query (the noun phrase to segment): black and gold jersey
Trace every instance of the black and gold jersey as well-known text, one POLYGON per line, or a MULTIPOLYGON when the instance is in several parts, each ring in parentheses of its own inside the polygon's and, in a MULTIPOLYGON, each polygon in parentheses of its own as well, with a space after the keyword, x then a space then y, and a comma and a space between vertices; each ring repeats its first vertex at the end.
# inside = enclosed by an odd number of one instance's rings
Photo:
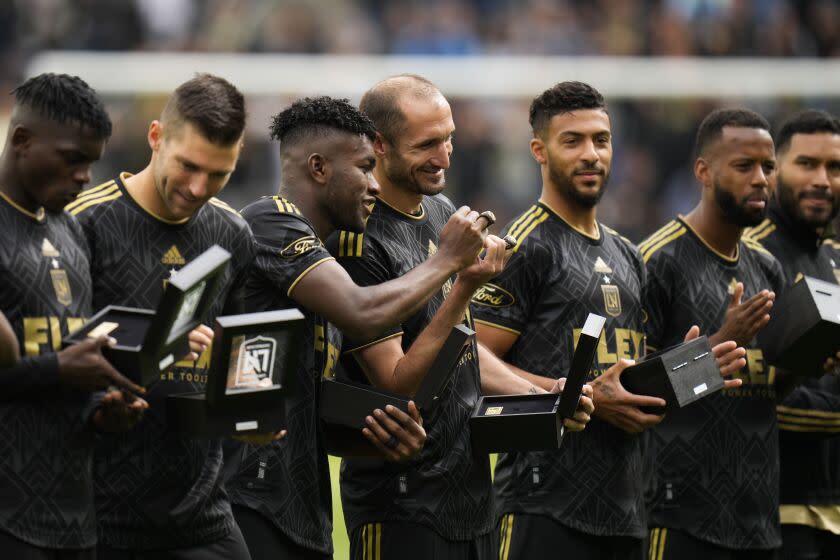
MULTIPOLYGON (((767 549, 780 546, 780 531, 778 517, 778 433, 775 412, 775 369, 764 363, 762 351, 753 340, 746 348, 747 365, 735 376, 743 380, 742 387, 720 391, 685 408, 673 411, 651 432, 652 446, 656 454, 651 509, 651 526, 679 529, 698 539, 731 549, 767 549)), ((736 282, 744 284, 744 301, 765 288, 780 293, 784 286, 782 271, 776 259, 757 243, 745 237, 739 243, 734 258, 717 253, 683 219, 679 218, 668 223, 639 245, 649 273, 643 299, 647 314, 646 333, 651 347, 662 348, 680 343, 691 326, 698 325, 702 334, 713 335, 721 326, 736 282)))
MULTIPOLYGON (((165 400, 168 395, 204 390, 209 350, 196 362, 178 362, 150 387, 145 397, 151 406, 140 422, 126 434, 107 434, 98 438, 94 470, 99 540, 115 548, 169 548, 209 543, 225 536, 234 525, 230 505, 221 483, 222 449, 220 440, 180 438, 167 430, 165 418, 165 400)), ((234 286, 240 285, 253 256, 253 238, 245 221, 222 201, 212 199, 183 223, 169 223, 143 209, 126 190, 123 181, 125 175, 84 192, 66 209, 80 220, 90 251, 94 309, 111 304, 153 309, 157 307, 165 283, 171 274, 216 243, 233 255, 231 265, 223 278, 216 302, 203 322, 211 327, 215 316, 238 311, 230 294, 234 286)))
MULTIPOLYGON (((366 523, 387 522, 406 522, 427 526, 448 540, 469 540, 492 530, 492 507, 488 456, 474 454, 470 442, 469 420, 480 394, 479 364, 474 342, 460 361, 434 409, 423 418, 428 438, 421 453, 407 465, 374 460, 345 459, 342 466, 341 490, 345 521, 350 532, 366 523)), ((441 230, 456 209, 443 195, 422 198, 422 214, 415 216, 402 213, 378 199, 363 234, 336 231, 328 241, 328 248, 358 284, 367 286, 379 284, 406 274, 436 252, 441 230)), ((375 340, 350 339, 352 333, 346 333, 342 351, 350 352, 401 334, 402 348, 407 351, 432 318, 451 288, 452 278, 416 314, 375 340)), ((354 380, 365 381, 365 377, 352 355, 344 355, 341 361, 344 372, 354 380)), ((468 313, 466 320, 471 326, 471 318, 468 313)))
MULTIPOLYGON (((840 432, 840 377, 833 375, 818 377, 809 376, 787 396, 777 407, 780 436, 780 504, 837 504, 840 500, 840 439, 833 437, 840 432)), ((795 223, 773 202, 763 223, 746 231, 745 237, 759 242, 779 260, 789 286, 805 275, 833 283, 840 281, 840 243, 831 237, 819 237, 812 228, 805 228, 795 223)))
MULTIPOLYGON (((613 231, 599 223, 597 239, 572 227, 542 201, 528 209, 503 229, 519 240, 505 270, 473 296, 473 310, 476 321, 517 334, 516 342, 502 359, 529 372, 555 379, 567 376, 578 335, 589 313, 597 313, 607 318, 590 381, 622 358, 638 359, 644 351, 643 319, 640 300, 645 271, 636 247, 613 231)), ((595 417, 583 432, 567 435, 562 450, 501 454, 496 467, 494 487, 499 513, 519 512, 547 516, 568 527, 593 535, 644 537, 646 530, 642 492, 642 462, 639 439, 595 417)))
MULTIPOLYGON (((31 387, 15 387, 15 394, 0 398, 0 529, 28 543, 47 548, 86 548, 95 545, 96 535, 91 474, 93 435, 86 425, 85 411, 90 399, 90 394, 70 390, 59 386, 56 361, 51 372, 43 372, 38 384, 31 387)), ((0 192, 0 229, 3 241, 0 245, 0 309, 10 322, 20 343, 21 356, 38 356, 59 350, 62 338, 80 326, 91 311, 91 287, 87 249, 79 224, 69 214, 30 213, 0 192)))
MULTIPOLYGON (((332 510, 329 468, 318 413, 321 376, 333 376, 341 343, 340 332, 320 316, 301 308, 306 320, 306 330, 292 395, 287 398, 288 434, 283 440, 267 445, 251 445, 233 441, 225 442, 225 481, 232 503, 260 511, 290 539, 300 546, 326 554, 332 554, 332 510)), ((324 262, 333 260, 310 223, 291 202, 279 197, 265 197, 251 204, 241 211, 256 237, 257 254, 245 284, 243 302, 246 312, 253 312, 298 307, 289 294, 305 275, 324 262)))

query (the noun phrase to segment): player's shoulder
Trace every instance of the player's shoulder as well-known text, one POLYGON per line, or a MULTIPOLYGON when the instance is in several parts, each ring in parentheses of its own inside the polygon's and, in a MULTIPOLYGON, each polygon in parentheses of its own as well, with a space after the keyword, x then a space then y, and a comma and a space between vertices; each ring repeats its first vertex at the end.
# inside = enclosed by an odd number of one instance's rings
POLYGON ((65 208, 66 212, 75 217, 83 221, 120 203, 124 195, 123 191, 116 179, 113 179, 85 190, 80 193, 73 202, 69 203, 65 208))
POLYGON ((769 217, 766 217, 759 225, 745 229, 742 235, 742 239, 756 242, 762 244, 773 238, 775 233, 777 232, 777 227, 773 220, 769 217))
POLYGON ((840 254, 840 242, 835 238, 827 238, 822 241, 823 246, 835 255, 840 254))
POLYGON ((441 193, 431 196, 425 196, 422 203, 427 207, 427 211, 438 211, 450 215, 456 211, 457 209, 453 202, 443 194, 441 193))
POLYGON ((255 234, 265 234, 271 236, 280 232, 277 230, 290 230, 308 234, 315 235, 314 228, 301 212, 295 204, 280 196, 265 196, 254 201, 241 210, 240 214, 243 221, 249 225, 255 234))
POLYGON ((673 219, 661 227, 640 243, 638 247, 642 258, 645 264, 649 263, 652 260, 656 260, 673 256, 680 240, 683 239, 688 230, 687 226, 680 220, 673 219))
POLYGON ((628 238, 620 234, 620 233, 606 225, 601 223, 600 226, 606 237, 613 239, 620 248, 634 255, 639 255, 639 250, 637 245, 628 238))
POLYGON ((538 202, 530 206, 510 221, 503 229, 504 235, 510 235, 517 240, 513 250, 515 254, 527 250, 539 252, 549 251, 551 243, 547 242, 544 230, 544 225, 551 215, 551 211, 538 202))

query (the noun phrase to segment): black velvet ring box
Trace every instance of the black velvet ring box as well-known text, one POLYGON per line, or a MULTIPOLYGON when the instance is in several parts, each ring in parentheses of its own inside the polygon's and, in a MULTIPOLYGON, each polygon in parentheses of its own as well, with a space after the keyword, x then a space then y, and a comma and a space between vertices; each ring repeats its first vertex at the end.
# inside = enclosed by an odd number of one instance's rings
POLYGON ((642 407, 647 413, 662 414, 674 409, 683 407, 723 388, 724 383, 706 335, 692 340, 648 355, 642 360, 624 370, 621 377, 621 383, 627 391, 637 394, 659 397, 666 401, 666 407, 642 407))
POLYGON ((148 385, 158 380, 161 372, 185 356, 189 351, 188 337, 190 332, 198 326, 215 298, 219 283, 232 255, 220 247, 214 245, 176 273, 167 281, 156 311, 111 305, 104 308, 82 326, 63 340, 64 347, 106 334, 117 341, 116 346, 103 348, 103 354, 116 369, 136 383, 143 385, 148 385))
POLYGON ((601 315, 589 314, 577 342, 562 394, 537 394, 486 396, 481 397, 470 420, 471 437, 474 449, 479 452, 527 451, 560 448, 564 434, 563 419, 574 417, 586 378, 590 373, 605 320, 601 315))
POLYGON ((322 421, 331 424, 360 429, 366 426, 365 419, 377 408, 381 409, 390 404, 406 412, 409 400, 413 400, 422 412, 430 412, 436 404, 439 396, 447 384, 467 345, 476 333, 464 325, 460 324, 454 327, 445 341, 413 399, 375 388, 369 384, 343 379, 322 379, 320 406, 320 414, 322 421))
POLYGON ((770 312, 771 318, 770 322, 758 335, 759 346, 762 348, 766 362, 797 373, 819 376, 823 374, 823 365, 827 358, 833 357, 840 348, 840 285, 805 276, 786 291, 778 300, 770 312))

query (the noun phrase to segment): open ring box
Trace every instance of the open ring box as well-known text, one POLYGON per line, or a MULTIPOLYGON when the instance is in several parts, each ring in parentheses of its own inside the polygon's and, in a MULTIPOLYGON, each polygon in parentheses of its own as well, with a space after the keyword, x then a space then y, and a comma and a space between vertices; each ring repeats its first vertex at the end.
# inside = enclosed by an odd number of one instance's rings
POLYGON ((478 452, 496 452, 556 449, 561 446, 564 432, 563 420, 574 416, 578 406, 584 383, 591 370, 598 344, 606 319, 600 315, 589 314, 577 342, 563 393, 481 396, 470 420, 470 425, 473 448, 478 452))
POLYGON ((103 354, 116 369, 135 383, 146 386, 160 379, 160 373, 189 353, 188 334, 199 325, 214 301, 221 281, 231 258, 231 254, 218 246, 214 245, 175 273, 166 283, 156 311, 112 305, 105 307, 78 329, 61 341, 64 347, 106 334, 116 340, 115 347, 105 346, 102 350, 103 354))
POLYGON ((345 456, 376 454, 375 450, 360 431, 367 426, 365 419, 376 409, 384 410, 388 404, 408 413, 408 401, 413 400, 424 416, 431 413, 437 405, 439 398, 474 337, 475 331, 460 323, 452 329, 424 378, 413 399, 373 387, 369 384, 338 377, 322 379, 319 411, 324 427, 329 450, 345 456))
POLYGON ((172 431, 195 437, 218 437, 235 435, 264 434, 276 432, 286 427, 284 399, 292 392, 296 373, 295 368, 299 367, 305 321, 304 316, 297 308, 219 317, 215 323, 213 346, 205 391, 168 396, 166 401, 167 427, 172 431))
POLYGON ((765 360, 769 363, 794 372, 817 376, 823 375, 823 363, 840 349, 840 285, 805 276, 780 296, 770 313, 770 322, 758 335, 759 346, 763 349, 765 360))

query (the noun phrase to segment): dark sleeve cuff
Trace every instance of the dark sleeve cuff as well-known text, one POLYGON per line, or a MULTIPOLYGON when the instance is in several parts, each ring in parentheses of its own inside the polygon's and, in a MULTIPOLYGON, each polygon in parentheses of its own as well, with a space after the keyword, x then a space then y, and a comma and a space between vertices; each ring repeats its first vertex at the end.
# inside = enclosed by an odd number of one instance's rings
POLYGON ((57 353, 50 353, 33 357, 25 357, 12 367, 0 369, 0 400, 6 400, 33 390, 53 387, 59 385, 59 369, 57 353))

